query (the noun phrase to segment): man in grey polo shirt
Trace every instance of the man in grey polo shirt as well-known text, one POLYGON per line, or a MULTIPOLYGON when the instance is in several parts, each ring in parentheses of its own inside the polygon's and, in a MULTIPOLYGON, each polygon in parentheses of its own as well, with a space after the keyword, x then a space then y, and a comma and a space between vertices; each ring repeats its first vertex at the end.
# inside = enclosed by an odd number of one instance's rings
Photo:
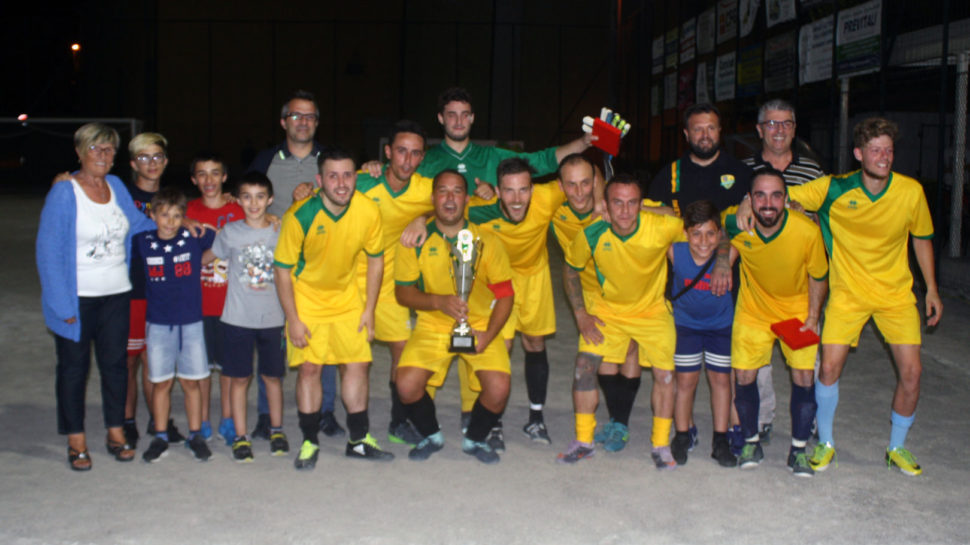
MULTIPOLYGON (((256 157, 247 170, 264 173, 272 182, 274 189, 274 199, 267 212, 281 218, 293 202, 293 190, 302 183, 311 183, 314 187, 318 169, 317 158, 324 149, 314 138, 319 122, 319 108, 312 93, 298 89, 282 106, 280 124, 286 134, 285 141, 277 146, 263 150, 256 157)), ((324 366, 321 381, 323 392, 321 430, 328 437, 343 435, 345 431, 335 419, 333 413, 336 394, 336 366, 324 366)), ((257 427, 252 432, 253 437, 269 439, 269 417, 264 384, 260 379, 259 388, 257 427)))

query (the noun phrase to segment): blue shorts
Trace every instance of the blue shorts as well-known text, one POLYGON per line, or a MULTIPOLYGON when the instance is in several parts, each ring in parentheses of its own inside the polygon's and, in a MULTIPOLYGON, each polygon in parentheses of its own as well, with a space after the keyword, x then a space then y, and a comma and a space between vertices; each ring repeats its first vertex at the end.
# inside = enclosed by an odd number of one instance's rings
POLYGON ((680 326, 676 326, 677 338, 674 359, 676 370, 680 372, 700 372, 703 362, 709 371, 728 374, 731 370, 731 349, 732 327, 715 330, 699 330, 680 326))
POLYGON ((223 355, 222 372, 224 376, 236 378, 246 378, 252 376, 254 368, 253 361, 253 350, 256 349, 259 363, 259 374, 269 377, 282 377, 285 370, 285 339, 283 326, 277 327, 255 329, 231 325, 223 322, 221 323, 223 355))
POLYGON ((223 361, 222 352, 223 345, 221 332, 223 325, 219 316, 203 316, 203 327, 209 368, 219 370, 223 361))
POLYGON ((149 381, 153 383, 158 383, 177 377, 189 380, 200 380, 210 376, 202 321, 181 325, 167 325, 146 323, 146 349, 149 381))

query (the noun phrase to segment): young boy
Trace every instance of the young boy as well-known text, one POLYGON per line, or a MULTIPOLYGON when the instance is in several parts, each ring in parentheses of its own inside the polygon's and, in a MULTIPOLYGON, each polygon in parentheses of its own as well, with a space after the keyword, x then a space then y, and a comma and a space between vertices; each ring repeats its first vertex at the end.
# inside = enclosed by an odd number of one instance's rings
MULTIPOLYGON (((215 154, 203 152, 196 155, 191 163, 190 174, 192 183, 200 190, 201 197, 188 202, 185 216, 220 230, 231 222, 242 220, 244 216, 242 208, 223 193, 223 186, 227 178, 227 170, 221 157, 215 154)), ((221 351, 222 339, 219 318, 222 314, 227 292, 226 263, 217 259, 201 269, 203 327, 210 369, 219 369, 224 362, 221 351)), ((228 446, 235 435, 229 397, 229 377, 220 374, 221 417, 219 432, 228 446)), ((202 424, 201 433, 206 440, 211 439, 210 407, 211 379, 206 378, 201 381, 202 424)))
POLYGON ((166 424, 169 420, 173 379, 177 375, 184 392, 186 413, 190 431, 186 445, 199 461, 207 461, 211 454, 201 433, 202 413, 199 381, 210 376, 203 333, 200 272, 203 252, 211 246, 215 233, 207 229, 200 238, 193 237, 182 225, 185 208, 185 198, 177 188, 163 188, 151 200, 150 216, 157 223, 157 230, 135 235, 133 242, 146 276, 146 345, 149 380, 154 384, 152 411, 156 428, 155 437, 143 455, 145 462, 155 462, 167 452, 169 439, 166 424))
POLYGON ((671 297, 677 336, 674 359, 676 368, 675 421, 676 433, 671 443, 671 450, 676 463, 684 466, 693 443, 690 432, 695 394, 702 364, 706 365, 706 373, 710 384, 713 425, 712 457, 723 467, 733 467, 738 463, 731 451, 727 436, 731 405, 731 339, 734 305, 731 295, 713 296, 710 287, 711 270, 721 233, 719 211, 711 201, 701 200, 692 203, 685 208, 683 218, 687 241, 673 244, 668 251, 672 272, 671 297))
POLYGON ((233 458, 238 462, 251 462, 253 458, 251 442, 246 436, 247 390, 253 374, 253 355, 254 344, 259 354, 259 372, 266 387, 270 418, 270 447, 272 456, 284 456, 289 450, 288 440, 282 430, 282 394, 281 379, 285 370, 284 315, 276 294, 273 272, 273 257, 279 233, 267 217, 266 210, 273 200, 272 184, 264 174, 253 171, 244 175, 238 182, 237 197, 244 211, 245 220, 228 224, 219 232, 207 257, 211 255, 228 263, 228 294, 225 307, 221 313, 223 377, 230 379, 231 418, 234 439, 232 443, 233 458))

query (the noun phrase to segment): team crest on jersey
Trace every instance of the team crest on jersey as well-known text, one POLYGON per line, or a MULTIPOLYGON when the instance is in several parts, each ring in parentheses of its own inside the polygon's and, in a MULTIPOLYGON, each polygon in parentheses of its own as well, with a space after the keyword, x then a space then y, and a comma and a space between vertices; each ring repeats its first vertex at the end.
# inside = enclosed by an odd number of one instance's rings
POLYGON ((747 248, 752 248, 752 245, 750 241, 745 240, 744 242, 743 240, 743 245, 747 248))
POLYGON ((467 173, 467 169, 465 164, 460 162, 457 166, 457 171, 462 174, 466 174, 467 173))
POLYGON ((725 189, 731 189, 735 183, 735 177, 731 174, 725 174, 720 177, 720 185, 725 189))

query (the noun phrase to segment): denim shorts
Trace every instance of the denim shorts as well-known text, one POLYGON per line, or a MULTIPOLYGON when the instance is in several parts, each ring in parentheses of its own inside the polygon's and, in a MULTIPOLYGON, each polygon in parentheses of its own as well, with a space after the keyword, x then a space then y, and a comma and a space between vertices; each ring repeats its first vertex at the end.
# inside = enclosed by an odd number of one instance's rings
POLYGON ((191 380, 199 380, 210 376, 202 321, 181 325, 166 325, 146 323, 146 348, 149 380, 154 383, 162 382, 176 377, 191 380))

